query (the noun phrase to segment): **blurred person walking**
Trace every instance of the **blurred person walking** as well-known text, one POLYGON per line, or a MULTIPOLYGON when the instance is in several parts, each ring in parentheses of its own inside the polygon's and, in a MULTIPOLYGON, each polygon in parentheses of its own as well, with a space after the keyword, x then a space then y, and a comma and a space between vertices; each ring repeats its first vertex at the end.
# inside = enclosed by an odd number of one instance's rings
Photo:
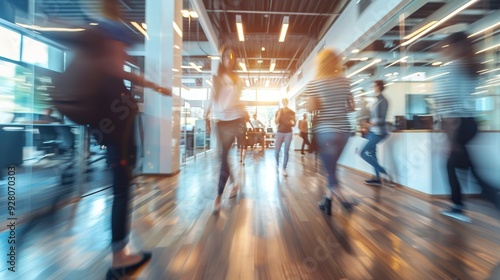
POLYGON ((367 143, 360 153, 361 158, 374 167, 375 173, 375 177, 369 180, 365 180, 365 184, 369 185, 380 186, 381 184, 381 180, 380 173, 388 175, 387 171, 378 162, 376 148, 379 142, 380 142, 388 136, 386 125, 386 117, 389 104, 383 93, 385 87, 383 80, 376 80, 374 83, 374 91, 376 99, 371 108, 370 117, 369 122, 365 122, 364 127, 369 130, 365 137, 369 141, 367 143))
POLYGON ((309 132, 307 114, 303 114, 303 119, 299 121, 298 125, 300 132, 300 136, 303 140, 303 142, 301 148, 301 155, 305 155, 304 150, 305 145, 310 146, 309 137, 309 132))
POLYGON ((308 98, 307 105, 308 110, 312 112, 319 112, 315 117, 312 128, 313 136, 320 157, 327 175, 328 183, 326 194, 319 206, 327 215, 331 215, 332 199, 335 197, 347 211, 351 211, 354 204, 346 200, 341 190, 339 182, 336 174, 337 168, 337 162, 347 142, 350 135, 351 125, 349 120, 348 113, 354 111, 354 106, 352 94, 350 92, 350 81, 345 77, 341 63, 342 59, 336 52, 330 49, 324 49, 318 55, 316 59, 317 66, 315 79, 309 82, 305 91, 305 96, 308 98))
POLYGON ((242 82, 234 70, 236 66, 236 55, 233 49, 226 48, 222 50, 221 62, 219 66, 217 75, 213 77, 214 84, 210 99, 210 104, 205 117, 206 121, 207 131, 211 130, 210 119, 211 113, 216 126, 219 145, 219 154, 221 162, 221 167, 218 185, 218 193, 214 202, 213 213, 217 215, 220 211, 222 196, 227 182, 230 177, 233 183, 233 187, 230 194, 230 199, 237 195, 239 188, 238 184, 231 173, 230 167, 227 159, 229 151, 236 137, 246 132, 245 118, 248 114, 240 100, 243 85, 242 82))
POLYGON ((171 96, 171 89, 162 88, 138 75, 123 70, 127 57, 126 49, 132 42, 129 32, 120 20, 122 16, 118 0, 102 0, 102 7, 103 19, 98 21, 98 25, 83 32, 82 38, 84 45, 77 49, 73 60, 66 70, 59 82, 59 92, 54 99, 55 106, 64 114, 78 123, 89 124, 100 145, 105 145, 108 159, 113 175, 113 198, 111 220, 111 234, 112 264, 106 276, 107 279, 121 279, 132 274, 149 261, 152 255, 148 252, 132 254, 128 246, 130 230, 131 170, 135 162, 134 121, 138 108, 130 92, 124 84, 124 80, 128 80, 135 85, 152 88, 159 92, 171 96), (65 100, 62 96, 71 96, 73 93, 75 100, 65 100), (86 91, 79 96, 75 93, 70 92, 86 91))
POLYGON ((293 130, 292 130, 296 123, 295 112, 288 107, 289 102, 287 98, 283 98, 282 103, 284 107, 280 109, 276 112, 275 118, 275 122, 278 126, 276 135, 275 136, 275 149, 276 167, 279 171, 279 163, 280 151, 283 143, 285 143, 284 150, 284 156, 282 168, 282 172, 283 176, 288 176, 286 169, 289 157, 289 151, 292 139, 293 139, 293 130))
POLYGON ((446 132, 450 147, 446 166, 451 192, 451 200, 453 204, 450 209, 440 212, 444 215, 467 222, 472 221, 464 213, 464 207, 460 183, 456 173, 457 169, 465 170, 470 169, 480 185, 483 195, 500 209, 500 195, 499 190, 489 185, 478 175, 469 155, 467 144, 474 138, 478 131, 478 127, 475 118, 475 99, 473 95, 478 84, 480 65, 475 59, 475 54, 472 43, 465 33, 459 32, 450 35, 442 44, 453 46, 441 49, 442 55, 448 59, 449 63, 439 69, 443 74, 436 81, 436 92, 433 96, 436 108, 436 113, 441 120, 442 129, 446 132))

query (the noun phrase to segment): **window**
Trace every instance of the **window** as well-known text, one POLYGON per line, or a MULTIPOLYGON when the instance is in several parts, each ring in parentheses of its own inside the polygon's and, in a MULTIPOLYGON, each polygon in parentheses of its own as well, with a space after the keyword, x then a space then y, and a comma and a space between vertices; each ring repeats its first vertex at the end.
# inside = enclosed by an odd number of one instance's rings
POLYGON ((2 42, 0 45, 0 57, 4 57, 13 60, 18 61, 20 57, 21 35, 16 32, 6 28, 0 26, 0 38, 2 38, 2 42))
POLYGON ((49 46, 41 42, 25 36, 24 35, 23 40, 22 61, 28 63, 36 65, 41 67, 48 68, 49 66, 49 46))

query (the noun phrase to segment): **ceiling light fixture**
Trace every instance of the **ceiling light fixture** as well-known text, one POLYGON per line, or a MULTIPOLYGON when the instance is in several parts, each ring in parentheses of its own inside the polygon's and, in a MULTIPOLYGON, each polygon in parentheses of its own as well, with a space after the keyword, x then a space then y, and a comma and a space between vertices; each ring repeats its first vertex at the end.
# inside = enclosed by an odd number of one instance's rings
POLYGON ((404 56, 406 57, 403 57, 399 59, 385 67, 385 69, 386 69, 392 66, 397 63, 402 62, 406 62, 406 61, 408 58, 408 56, 404 56))
POLYGON ((365 80, 366 79, 362 79, 358 80, 350 84, 350 86, 356 85, 357 84, 365 80))
POLYGON ((359 49, 355 49, 350 52, 354 54, 361 52, 360 51, 359 49))
POLYGON ((407 41, 401 44, 402 46, 406 46, 412 43, 428 33, 440 25, 460 12, 465 9, 477 2, 479 0, 472 0, 467 3, 463 5, 440 20, 431 25, 427 24, 426 26, 429 25, 426 29, 422 30, 423 31, 419 33, 407 41))
POLYGON ((480 34, 485 32, 499 25, 500 25, 500 22, 498 22, 482 30, 472 34, 468 36, 468 38, 473 37, 480 34))
POLYGON ((236 24, 238 35, 239 41, 245 41, 243 29, 242 20, 241 15, 236 15, 236 24))
POLYGON ((488 73, 495 72, 500 70, 500 68, 497 68, 495 69, 490 70, 488 69, 485 71, 478 74, 481 75, 488 73))
POLYGON ((176 23, 177 22, 173 22, 173 27, 176 32, 181 38, 183 37, 183 33, 182 31, 176 23))
POLYGON ((149 37, 145 29, 143 29, 143 27, 136 22, 135 21, 130 23, 141 33, 149 40, 149 37))
POLYGON ((270 70, 268 71, 272 72, 274 71, 276 64, 276 59, 272 59, 271 61, 270 70))
POLYGON ((485 64, 491 62, 495 61, 493 60, 495 59, 491 59, 487 60, 483 62, 481 62, 481 64, 485 64))
POLYGON ((284 16, 282 24, 282 26, 279 38, 279 42, 284 42, 287 32, 289 25, 289 16, 284 16))
POLYGON ((201 67, 203 66, 199 66, 194 63, 195 62, 190 62, 190 64, 192 67, 193 68, 197 70, 198 72, 202 72, 201 67))
POLYGON ((181 10, 182 17, 187 18, 189 18, 190 14, 191 13, 187 10, 181 10))
POLYGON ((90 24, 89 22, 89 25, 94 26, 100 25, 99 24, 95 22, 91 22, 90 24))
POLYGON ((241 69, 245 72, 247 72, 247 70, 246 66, 244 62, 240 62, 239 65, 241 69))
POLYGON ((347 78, 349 78, 353 76, 370 67, 373 65, 374 65, 382 61, 381 59, 377 59, 375 60, 361 68, 352 73, 348 75, 347 74, 347 78))
POLYGON ((406 36, 402 39, 407 40, 413 37, 436 23, 438 22, 436 21, 431 21, 422 27, 406 36))
POLYGON ((18 25, 24 28, 25 28, 38 31, 49 31, 68 32, 78 32, 86 30, 83 28, 69 28, 49 27, 43 27, 35 25, 28 25, 20 23, 16 23, 16 25, 18 25))
POLYGON ((430 65, 434 66, 438 66, 444 63, 440 61, 435 61, 437 62, 434 62, 430 65))
POLYGON ((449 72, 445 72, 445 73, 438 74, 434 76, 429 77, 424 79, 424 81, 432 80, 438 77, 439 77, 449 74, 449 72))
POLYGON ((190 11, 189 14, 191 18, 198 18, 199 17, 196 11, 190 11))
POLYGON ((488 51, 489 50, 494 49, 500 47, 500 44, 496 44, 498 45, 494 45, 484 49, 477 52, 475 53, 477 54, 488 51))

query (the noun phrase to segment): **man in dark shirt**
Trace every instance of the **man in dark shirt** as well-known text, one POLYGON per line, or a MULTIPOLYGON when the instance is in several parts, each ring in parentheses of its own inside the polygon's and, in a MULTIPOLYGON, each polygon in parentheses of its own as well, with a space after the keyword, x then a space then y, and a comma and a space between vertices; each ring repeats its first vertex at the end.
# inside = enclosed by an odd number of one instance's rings
POLYGON ((295 125, 295 112, 288 107, 288 99, 284 98, 282 102, 284 106, 283 108, 278 110, 276 114, 275 121, 278 127, 275 139, 275 149, 276 165, 279 169, 279 155, 283 142, 285 143, 284 152, 285 153, 283 162, 282 175, 287 176, 286 168, 288 160, 289 154, 289 150, 293 136, 292 129, 295 125))

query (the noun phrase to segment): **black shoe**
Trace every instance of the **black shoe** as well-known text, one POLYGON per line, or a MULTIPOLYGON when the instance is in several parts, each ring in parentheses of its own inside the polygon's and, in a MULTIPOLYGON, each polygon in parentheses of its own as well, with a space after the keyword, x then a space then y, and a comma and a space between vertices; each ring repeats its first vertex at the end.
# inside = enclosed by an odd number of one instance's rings
POLYGON ((131 275, 132 274, 144 265, 151 259, 152 255, 150 252, 145 252, 143 253, 142 254, 142 260, 135 264, 127 266, 115 268, 110 268, 107 273, 106 278, 106 280, 113 280, 126 279, 126 277, 131 275))
POLYGON ((377 186, 381 186, 382 184, 381 180, 379 179, 369 179, 371 180, 366 180, 364 181, 366 185, 377 186))
POLYGON ((341 201, 341 204, 346 211, 350 213, 352 212, 354 207, 354 203, 353 203, 346 201, 341 201))
POLYGON ((319 208, 320 209, 326 213, 324 214, 331 215, 331 199, 324 197, 324 200, 318 204, 319 208))

